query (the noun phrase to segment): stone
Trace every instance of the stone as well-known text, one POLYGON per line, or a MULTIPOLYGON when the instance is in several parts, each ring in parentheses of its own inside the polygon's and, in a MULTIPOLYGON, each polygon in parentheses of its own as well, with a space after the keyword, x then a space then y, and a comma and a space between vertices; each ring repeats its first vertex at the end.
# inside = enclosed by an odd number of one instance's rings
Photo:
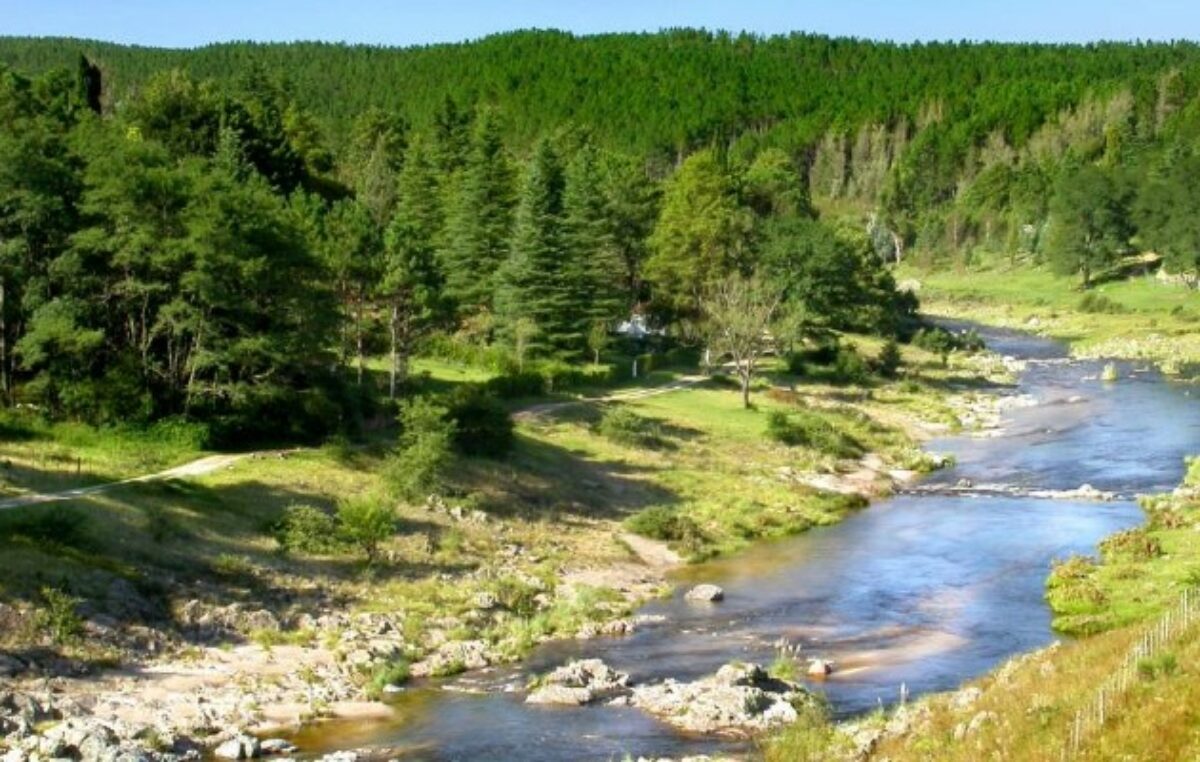
POLYGON ((214 756, 221 759, 240 760, 259 758, 262 752, 259 740, 251 735, 239 734, 233 738, 218 745, 213 752, 214 756))
POLYGON ((815 702, 815 698, 799 685, 770 677, 762 667, 756 664, 732 663, 722 667, 715 675, 689 683, 668 680, 662 683, 632 688, 631 704, 683 730, 693 732, 745 737, 753 733, 789 724, 799 717, 795 706, 807 702, 815 702))
POLYGON ((276 755, 291 754, 297 751, 297 747, 284 739, 274 738, 262 741, 260 745, 261 753, 265 755, 276 755))
POLYGON ((25 670, 25 666, 24 662, 15 657, 0 653, 0 678, 13 677, 20 674, 25 670))
POLYGON ((629 680, 628 674, 614 670, 599 659, 586 659, 574 661, 559 667, 544 677, 541 685, 527 696, 526 703, 541 704, 583 705, 598 700, 622 695, 628 692, 629 680))
POLYGON ((809 660, 806 672, 808 676, 818 678, 824 678, 833 672, 833 663, 829 661, 815 658, 809 660))
POLYGON ((689 601, 706 602, 718 602, 724 599, 724 590, 718 586, 710 584, 701 584, 694 587, 686 593, 685 599, 689 601))

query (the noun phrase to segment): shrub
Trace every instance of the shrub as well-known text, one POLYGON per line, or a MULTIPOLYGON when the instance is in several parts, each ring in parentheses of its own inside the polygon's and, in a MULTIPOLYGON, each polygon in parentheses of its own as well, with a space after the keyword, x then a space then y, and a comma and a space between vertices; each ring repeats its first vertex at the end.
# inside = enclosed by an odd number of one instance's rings
POLYGON ((624 524, 631 532, 657 540, 678 542, 689 552, 698 552, 708 540, 699 526, 692 518, 681 514, 678 510, 662 506, 645 509, 627 519, 624 524))
POLYGON ((463 454, 497 457, 508 452, 513 445, 513 421, 508 411, 495 397, 476 387, 461 390, 452 397, 449 406, 448 416, 455 424, 453 442, 456 449, 463 454))
POLYGON ((320 554, 328 552, 337 547, 337 525, 333 516, 318 507, 302 504, 292 504, 285 508, 282 517, 276 526, 275 537, 281 549, 286 552, 294 552, 320 554))
POLYGON ((662 444, 661 426, 658 421, 641 416, 625 407, 612 407, 605 411, 601 419, 596 426, 596 432, 613 442, 631 446, 654 447, 662 444))
POLYGON ((408 662, 402 658, 382 664, 377 665, 370 676, 365 689, 367 696, 372 700, 379 700, 384 693, 384 689, 390 685, 401 685, 409 679, 411 672, 408 662))
POLYGON ((255 567, 247 557, 222 552, 209 565, 212 572, 218 576, 232 580, 247 581, 253 581, 255 574, 255 567))
POLYGON ((790 415, 781 411, 773 411, 768 414, 766 434, 770 439, 788 446, 806 446, 825 454, 841 458, 853 458, 863 455, 863 449, 857 441, 841 431, 826 419, 815 413, 803 411, 790 415))
POLYGON ((858 353, 854 345, 845 345, 838 349, 833 368, 835 380, 845 383, 863 383, 869 378, 869 370, 865 361, 858 353))
POLYGON ((894 339, 889 339, 882 347, 874 363, 874 369, 880 375, 886 378, 895 378, 903 361, 898 344, 894 339))
POLYGON ((483 386, 485 390, 502 399, 512 399, 543 395, 546 390, 546 379, 539 373, 528 370, 511 372, 492 378, 485 382, 483 386))
POLYGON ((35 621, 39 629, 49 634, 54 642, 61 645, 76 641, 83 634, 83 622, 76 610, 80 600, 57 588, 44 587, 40 590, 43 601, 43 608, 39 610, 35 621))
POLYGON ((1178 670, 1178 661, 1173 653, 1164 653, 1153 657, 1144 658, 1138 661, 1137 668, 1139 676, 1144 680, 1153 680, 1159 677, 1173 676, 1178 670))
POLYGON ((455 423, 447 417, 448 411, 424 398, 418 398, 403 403, 399 417, 402 429, 397 449, 386 461, 384 471, 385 480, 395 494, 409 500, 419 500, 438 490, 444 477, 454 458, 452 446, 456 431, 455 423))
POLYGON ((1103 605, 1107 598, 1094 579, 1096 563, 1086 556, 1075 555, 1064 560, 1055 562, 1047 582, 1048 595, 1052 608, 1059 609, 1070 606, 1082 606, 1091 608, 1103 605))
POLYGON ((0 516, 0 532, 11 537, 20 537, 39 545, 56 545, 75 548, 81 548, 87 546, 90 540, 87 531, 87 516, 76 508, 59 505, 47 507, 34 506, 26 512, 19 512, 7 517, 0 516))
POLYGON ((792 375, 801 376, 805 375, 806 366, 806 362, 803 354, 798 352, 789 352, 785 357, 787 372, 792 375))
POLYGON ((1143 527, 1137 527, 1114 534, 1100 542, 1100 550, 1103 557, 1106 561, 1125 559, 1136 561, 1147 561, 1162 555, 1162 548, 1160 542, 1143 527))
POLYGON ((345 541, 354 545, 363 552, 369 564, 374 564, 378 559, 381 544, 395 533, 395 516, 393 508, 382 500, 369 497, 358 497, 344 500, 338 504, 337 515, 339 533, 345 541))
POLYGON ((1082 312, 1092 314, 1120 314, 1126 311, 1123 306, 1102 294, 1094 292, 1087 292, 1080 300, 1078 304, 1078 309, 1082 312))

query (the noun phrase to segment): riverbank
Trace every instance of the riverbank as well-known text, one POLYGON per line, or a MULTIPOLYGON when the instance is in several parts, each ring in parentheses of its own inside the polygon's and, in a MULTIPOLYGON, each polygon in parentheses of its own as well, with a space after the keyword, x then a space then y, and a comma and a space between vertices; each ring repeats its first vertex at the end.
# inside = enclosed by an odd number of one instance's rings
MULTIPOLYGON (((126 486, 82 498, 54 514, 20 508, 7 526, 3 580, 6 684, 39 698, 25 735, 38 723, 80 716, 103 720, 122 742, 159 751, 212 748, 251 728, 263 732, 329 716, 374 717, 387 707, 364 699, 400 689, 409 677, 435 678, 518 659, 532 647, 553 638, 627 635, 640 625, 631 608, 663 591, 675 560, 733 553, 758 541, 834 522, 918 470, 934 466, 916 449, 917 438, 988 423, 991 397, 1008 371, 988 357, 952 356, 948 367, 920 349, 905 348, 907 376, 894 381, 830 385, 778 373, 756 395, 757 409, 741 410, 736 392, 717 382, 621 404, 649 424, 650 439, 627 440, 602 434, 596 405, 567 406, 521 420, 514 453, 505 460, 466 459, 456 470, 452 497, 397 508, 402 531, 383 547, 383 562, 368 569, 345 555, 281 554, 271 528, 285 506, 299 503, 327 507, 341 497, 368 492, 379 477, 383 452, 377 449, 259 453, 192 480, 126 486), (793 416, 846 437, 786 447, 764 436, 771 411, 793 416), (653 520, 671 516, 665 532, 653 520)), ((855 339, 867 357, 879 348, 868 339, 855 339)))
POLYGON ((1020 329, 1066 342, 1077 358, 1107 358, 1150 361, 1174 376, 1193 377, 1200 375, 1200 292, 1178 283, 1165 283, 1150 275, 1101 282, 1085 293, 1079 290, 1077 280, 1054 275, 1043 269, 994 263, 989 266, 961 271, 927 271, 906 265, 896 276, 919 293, 923 309, 931 315, 967 319, 991 325, 1020 329))
MULTIPOLYGON (((1195 666, 1200 658, 1200 630, 1197 625, 1172 626, 1180 617, 1183 591, 1195 594, 1200 551, 1194 539, 1200 524, 1200 460, 1193 460, 1183 484, 1172 492, 1142 499, 1147 516, 1146 527, 1119 533, 1101 543, 1099 563, 1074 560, 1057 566, 1048 583, 1048 599, 1056 614, 1055 622, 1086 637, 1020 656, 952 694, 930 696, 893 713, 865 719, 826 733, 828 754, 863 760, 974 760, 996 756, 1018 760, 1060 760, 1069 747, 1075 760, 1189 760, 1200 753, 1200 743, 1194 731, 1200 688, 1195 666), (1082 725, 1075 713, 1104 705, 1103 726, 1082 725), (1152 650, 1144 650, 1147 631, 1156 632, 1152 650)), ((785 755, 789 745, 803 740, 781 738, 767 760, 805 758, 785 755)))
POLYGON ((1074 749, 1071 759, 1193 759, 1200 751, 1194 730, 1195 710, 1200 693, 1195 666, 1200 655, 1200 627, 1172 628, 1163 624, 1167 616, 1177 620, 1183 590, 1196 591, 1200 554, 1194 538, 1200 525, 1200 461, 1193 460, 1182 486, 1170 493, 1144 499, 1147 527, 1122 532, 1102 542, 1100 562, 1074 560, 1058 566, 1048 582, 1048 596, 1058 624, 1089 636, 1015 657, 996 670, 952 693, 931 695, 907 706, 838 726, 799 727, 779 735, 767 749, 767 760, 825 759, 966 761, 987 758, 1022 760, 1059 760, 1067 748, 1074 749), (1075 717, 1080 711, 1099 706, 1103 702, 1106 722, 1100 727, 1083 726, 1075 717), (1156 639, 1154 651, 1131 653, 1149 631, 1166 634, 1156 639))

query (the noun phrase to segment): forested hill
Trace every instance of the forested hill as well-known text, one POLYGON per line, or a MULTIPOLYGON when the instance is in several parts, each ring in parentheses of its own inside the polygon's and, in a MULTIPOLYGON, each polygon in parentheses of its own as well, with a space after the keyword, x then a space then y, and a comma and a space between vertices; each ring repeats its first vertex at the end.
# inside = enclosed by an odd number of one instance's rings
POLYGON ((417 125, 430 125, 447 95, 461 104, 488 103, 506 114, 507 139, 527 145, 549 130, 568 123, 586 126, 615 148, 639 152, 689 150, 717 138, 769 133, 788 148, 812 144, 830 129, 851 131, 865 123, 942 122, 963 141, 1000 130, 1011 145, 1022 146, 1044 122, 1086 98, 1129 89, 1139 109, 1149 112, 1157 105, 1159 80, 1167 70, 1192 69, 1200 62, 1200 48, 1191 43, 1134 45, 1111 43, 1084 46, 944 43, 906 45, 798 34, 765 38, 686 30, 580 37, 556 31, 517 31, 472 42, 400 49, 320 43, 267 44, 229 43, 188 50, 167 50, 70 39, 0 39, 0 61, 28 74, 74 65, 81 53, 100 66, 109 81, 105 96, 111 106, 163 69, 182 68, 198 79, 230 80, 254 64, 283 74, 300 106, 318 116, 335 134, 371 105, 402 113, 417 125))
POLYGON ((375 409, 368 356, 389 356, 388 400, 402 394, 409 358, 438 344, 442 354, 475 357, 522 376, 536 360, 553 380, 567 364, 599 356, 618 322, 639 310, 690 350, 701 345, 724 298, 770 307, 794 338, 821 342, 838 331, 876 332, 903 340, 913 334, 913 296, 899 292, 885 263, 916 256, 934 265, 1000 256, 1046 263, 1089 284, 1118 270, 1127 254, 1155 249, 1173 275, 1200 283, 1200 46, 1187 44, 1061 46, 981 44, 898 45, 810 36, 761 38, 686 31, 579 38, 556 32, 517 32, 465 44, 399 49, 309 43, 216 45, 185 52, 72 40, 0 39, 0 402, 32 404, 54 415, 108 422, 178 416, 213 421, 233 438, 284 419, 305 435, 343 428, 375 409))

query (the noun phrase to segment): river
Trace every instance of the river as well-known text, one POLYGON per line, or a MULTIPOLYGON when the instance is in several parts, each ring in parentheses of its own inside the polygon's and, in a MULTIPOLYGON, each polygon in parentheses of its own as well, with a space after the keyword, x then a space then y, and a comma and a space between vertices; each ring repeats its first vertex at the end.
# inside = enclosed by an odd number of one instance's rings
POLYGON ((826 693, 837 716, 848 716, 898 701, 902 684, 911 695, 952 689, 1014 655, 1054 640, 1042 587, 1053 558, 1093 551, 1100 538, 1143 520, 1132 495, 1172 488, 1182 476, 1184 456, 1200 449, 1200 407, 1197 387, 1168 383, 1155 372, 1119 363, 1119 383, 1099 381, 1102 363, 1068 360, 1061 344, 1015 332, 983 330, 990 349, 1028 362, 1015 391, 1030 404, 1008 410, 1000 435, 983 438, 960 436, 929 442, 930 451, 954 453, 958 464, 927 479, 925 486, 970 483, 1020 490, 1067 490, 1087 484, 1123 497, 1106 503, 987 493, 902 495, 880 502, 838 524, 783 541, 758 545, 740 556, 685 568, 678 576, 680 594, 645 606, 642 613, 665 615, 664 623, 642 627, 631 637, 548 644, 519 667, 466 676, 448 687, 484 690, 478 694, 435 687, 415 688, 396 698, 397 718, 389 723, 341 723, 308 729, 297 739, 308 752, 370 746, 397 747, 405 760, 603 760, 741 751, 747 747, 736 742, 684 735, 634 709, 597 706, 578 708, 527 706, 515 686, 574 657, 599 657, 639 682, 700 677, 735 659, 771 663, 779 639, 801 646, 803 654, 834 660, 838 671, 813 689, 826 693), (688 584, 703 581, 724 586, 726 601, 713 605, 688 604, 681 597, 688 584))

